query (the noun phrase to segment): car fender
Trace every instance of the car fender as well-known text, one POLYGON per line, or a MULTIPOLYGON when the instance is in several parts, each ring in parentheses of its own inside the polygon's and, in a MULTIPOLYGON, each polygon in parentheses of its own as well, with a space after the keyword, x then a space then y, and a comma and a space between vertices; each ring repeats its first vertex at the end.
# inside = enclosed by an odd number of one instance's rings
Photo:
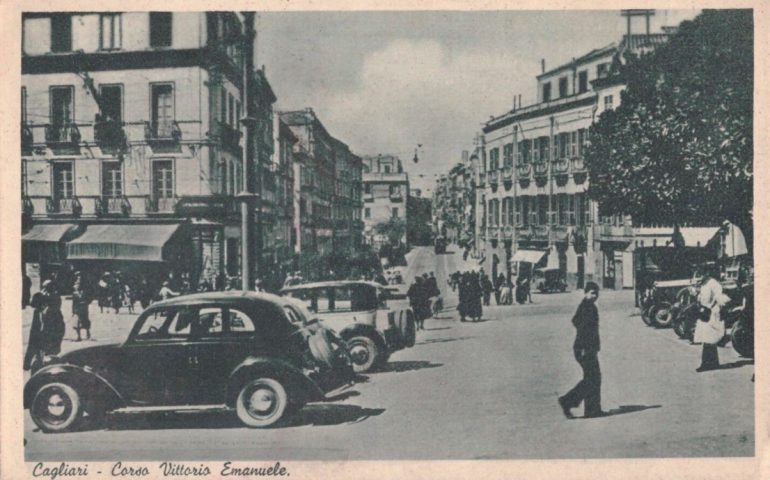
POLYGON ((230 408, 234 406, 241 387, 247 380, 260 376, 269 376, 284 381, 290 397, 301 397, 303 401, 316 401, 324 398, 324 393, 317 384, 299 369, 290 363, 282 359, 266 357, 248 357, 235 368, 231 374, 227 389, 226 403, 230 408))
POLYGON ((382 351, 389 351, 388 347, 382 333, 370 325, 362 324, 354 324, 345 328, 338 333, 343 340, 347 341, 352 338, 358 336, 364 336, 370 338, 377 346, 382 351))
POLYGON ((51 364, 37 371, 27 382, 24 388, 23 396, 24 408, 29 408, 35 393, 43 384, 56 381, 60 381, 68 384, 77 389, 83 396, 83 400, 87 407, 91 405, 103 405, 108 410, 124 407, 126 403, 121 394, 104 378, 90 368, 69 364, 51 364))

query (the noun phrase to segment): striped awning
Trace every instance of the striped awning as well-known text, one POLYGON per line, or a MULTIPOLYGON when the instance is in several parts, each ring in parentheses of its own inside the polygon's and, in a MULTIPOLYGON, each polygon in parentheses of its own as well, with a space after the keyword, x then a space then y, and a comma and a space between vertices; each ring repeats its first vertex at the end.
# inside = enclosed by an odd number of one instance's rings
POLYGON ((131 260, 159 262, 164 261, 163 249, 165 245, 179 228, 177 224, 131 225, 120 225, 109 224, 105 225, 94 225, 88 226, 85 234, 67 244, 67 260, 131 260))

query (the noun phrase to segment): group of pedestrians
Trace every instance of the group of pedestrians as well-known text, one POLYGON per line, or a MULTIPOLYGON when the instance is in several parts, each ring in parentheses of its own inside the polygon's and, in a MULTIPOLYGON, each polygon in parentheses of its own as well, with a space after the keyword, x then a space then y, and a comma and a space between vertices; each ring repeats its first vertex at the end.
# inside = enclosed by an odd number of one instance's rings
MULTIPOLYGON (((486 283, 483 279, 483 272, 467 271, 456 275, 452 275, 451 279, 458 290, 459 302, 457 309, 460 315, 461 322, 465 322, 467 317, 474 321, 479 321, 482 316, 482 300, 485 296, 485 287, 486 283)), ((491 283, 487 289, 491 292, 491 283)))
POLYGON ((424 330, 424 321, 442 309, 441 293, 434 272, 425 273, 421 276, 416 276, 414 281, 410 286, 406 294, 409 300, 410 305, 415 314, 416 326, 418 330, 424 330))

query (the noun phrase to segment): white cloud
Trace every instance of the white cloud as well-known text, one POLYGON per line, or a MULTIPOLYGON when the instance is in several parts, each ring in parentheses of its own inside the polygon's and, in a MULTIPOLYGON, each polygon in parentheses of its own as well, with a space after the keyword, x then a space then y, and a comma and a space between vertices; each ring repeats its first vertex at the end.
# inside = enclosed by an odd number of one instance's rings
POLYGON ((489 51, 450 51, 439 42, 428 40, 395 40, 381 49, 367 55, 360 71, 359 81, 353 90, 327 94, 320 98, 318 110, 322 120, 335 137, 342 139, 357 153, 400 152, 403 160, 408 160, 416 144, 422 142, 425 162, 421 162, 420 167, 431 173, 447 171, 447 167, 460 159, 461 150, 470 148, 475 134, 489 115, 503 113, 511 107, 514 92, 525 94, 534 90, 534 79, 521 74, 514 55, 497 46, 489 51))

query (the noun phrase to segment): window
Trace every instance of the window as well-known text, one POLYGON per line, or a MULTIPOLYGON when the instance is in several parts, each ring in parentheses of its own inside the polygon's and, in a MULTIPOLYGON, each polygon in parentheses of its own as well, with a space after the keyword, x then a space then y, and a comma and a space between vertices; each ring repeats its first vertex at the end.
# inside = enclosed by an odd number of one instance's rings
POLYGON ((499 167, 499 150, 498 148, 494 148, 490 150, 490 158, 489 169, 490 171, 497 170, 499 167))
POLYGON ((21 90, 21 120, 23 124, 27 124, 27 92, 26 87, 22 87, 21 90))
POLYGON ((511 197, 507 197, 509 198, 506 198, 508 205, 507 211, 508 213, 508 217, 507 224, 510 225, 515 225, 514 221, 518 222, 517 218, 515 221, 514 212, 514 199, 511 197))
POLYGON ((558 194, 558 209, 559 225, 562 226, 567 225, 567 219, 568 221, 567 214, 568 209, 567 206, 567 195, 563 194, 558 194))
POLYGON ((559 156, 561 150, 559 148, 559 139, 558 135, 554 135, 553 138, 553 157, 554 161, 562 157, 559 156))
POLYGON ((570 153, 571 157, 576 157, 578 154, 578 142, 577 131, 573 131, 572 133, 571 131, 570 153))
POLYGON ((538 224, 541 225, 547 225, 548 219, 548 195, 538 195, 537 200, 538 200, 537 204, 538 210, 537 208, 538 224))
POLYGON ((559 148, 560 158, 564 158, 568 157, 569 153, 569 147, 570 133, 559 133, 559 148))
POLYGON ((545 162, 549 161, 549 136, 539 137, 539 156, 541 162, 545 162))
POLYGON ((557 225, 558 217, 558 196, 553 194, 550 198, 550 206, 551 204, 550 217, 549 225, 557 225))
POLYGON ((584 156, 583 155, 583 151, 586 140, 586 129, 579 129, 578 132, 578 136, 577 155, 580 157, 584 156))
POLYGON ((508 198, 503 198, 502 205, 502 211, 500 220, 500 224, 503 225, 507 225, 508 223, 508 198))
POLYGON ((513 145, 514 144, 511 143, 504 145, 503 149, 504 161, 504 166, 509 167, 513 166, 513 145))
POLYGON ((493 200, 489 200, 488 202, 487 217, 487 225, 492 226, 494 225, 494 207, 493 200))
POLYGON ((121 48, 122 40, 122 15, 115 13, 108 14, 100 14, 100 49, 105 50, 112 50, 121 48))
POLYGON ((108 198, 116 198, 121 197, 123 193, 122 186, 122 173, 121 164, 118 162, 102 162, 102 196, 108 198))
POLYGON ((602 78, 608 75, 610 63, 602 63, 597 66, 597 76, 598 78, 602 78))
POLYGON ((519 226, 522 225, 522 204, 521 199, 520 197, 516 197, 514 202, 515 204, 515 225, 519 226))
POLYGON ((104 120, 111 120, 119 123, 122 122, 122 88, 118 85, 100 85, 100 90, 102 113, 105 116, 104 120))
POLYGON ((399 209, 397 208, 392 208, 392 217, 394 218, 398 218, 399 216, 399 209))
POLYGON ((372 185, 369 183, 368 183, 364 185, 364 193, 367 194, 371 194, 372 192, 372 185))
POLYGON ((230 95, 229 93, 228 114, 228 123, 232 128, 235 124, 234 115, 234 98, 231 93, 230 95))
POLYGON ((152 12, 149 14, 150 28, 150 47, 169 47, 172 43, 172 13, 168 12, 152 12))
POLYGON ((55 53, 60 52, 68 52, 72 50, 72 26, 71 15, 67 14, 56 14, 51 16, 51 51, 55 53))
POLYGON ((385 165, 384 168, 384 173, 389 173, 391 172, 391 168, 390 165, 385 165))
POLYGON ((559 97, 562 98, 567 96, 568 94, 568 78, 566 77, 561 77, 559 80, 559 97))
POLYGON ((157 138, 167 138, 172 136, 174 117, 174 104, 173 85, 169 84, 156 84, 152 86, 152 114, 153 132, 157 138))
POLYGON ((220 101, 221 109, 221 116, 220 120, 223 124, 227 122, 227 93, 224 87, 221 91, 221 97, 220 101))
POLYGON ((53 194, 54 200, 67 199, 74 197, 74 189, 73 162, 56 162, 53 167, 54 183, 54 189, 53 194))
POLYGON ((588 74, 587 70, 583 70, 578 73, 578 93, 582 93, 587 91, 588 89, 588 74))
POLYGON ((171 198, 174 196, 173 179, 173 166, 171 160, 158 160, 153 162, 153 174, 152 178, 153 188, 153 194, 154 198, 171 198))
POLYGON ((529 207, 530 221, 530 225, 537 225, 537 207, 536 203, 537 199, 534 195, 529 197, 529 207))
POLYGON ((576 226, 576 200, 575 195, 567 195, 568 205, 567 209, 568 213, 568 224, 572 226, 576 226))
POLYGON ((55 128, 67 126, 72 122, 74 106, 73 103, 73 87, 68 86, 64 87, 51 87, 50 92, 51 123, 55 128))
POLYGON ((520 159, 522 164, 526 164, 530 163, 531 159, 531 140, 524 140, 519 143, 519 153, 520 159))
POLYGON ((543 102, 547 102, 551 100, 551 84, 552 83, 548 82, 542 85, 542 100, 543 102))
POLYGON ((604 97, 604 108, 605 110, 612 109, 613 107, 613 95, 609 95, 604 97))

